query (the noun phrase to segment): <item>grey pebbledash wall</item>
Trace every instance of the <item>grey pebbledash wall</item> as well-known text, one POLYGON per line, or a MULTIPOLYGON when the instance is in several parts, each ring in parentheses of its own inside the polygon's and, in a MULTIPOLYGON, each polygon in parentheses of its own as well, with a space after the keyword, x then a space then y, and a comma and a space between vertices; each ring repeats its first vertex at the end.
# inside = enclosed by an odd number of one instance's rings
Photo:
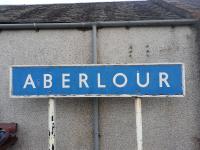
MULTIPOLYGON (((186 96, 183 98, 142 98, 143 122, 144 150, 198 150, 199 146, 196 139, 200 137, 200 103, 199 99, 200 95, 200 81, 199 52, 196 41, 196 32, 195 28, 187 26, 177 27, 144 27, 122 28, 106 28, 98 29, 98 63, 104 64, 143 63, 180 62, 185 63, 186 79, 186 96)), ((91 31, 73 30, 41 30, 37 32, 31 30, 7 31, 3 30, 0 35, 0 122, 15 122, 19 123, 19 129, 18 133, 19 141, 11 150, 44 150, 48 148, 48 99, 9 99, 9 69, 10 65, 48 65, 71 64, 84 64, 91 63, 92 52, 91 47, 91 31)), ((92 98, 58 98, 57 103, 57 150, 93 150, 92 117, 92 98)), ((100 150, 132 150, 136 149, 136 132, 135 121, 134 98, 100 98, 100 150)))

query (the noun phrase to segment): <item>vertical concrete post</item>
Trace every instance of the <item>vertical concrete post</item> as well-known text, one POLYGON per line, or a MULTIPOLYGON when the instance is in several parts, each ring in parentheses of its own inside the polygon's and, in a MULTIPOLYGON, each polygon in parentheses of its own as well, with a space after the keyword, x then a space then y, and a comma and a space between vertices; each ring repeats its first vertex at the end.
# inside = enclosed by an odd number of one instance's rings
POLYGON ((94 117, 94 125, 93 123, 94 129, 94 150, 99 150, 99 99, 98 98, 94 98, 93 103, 93 109, 94 113, 93 111, 94 117))
MULTIPOLYGON (((98 98, 94 98, 93 101, 93 130, 94 136, 93 134, 94 140, 94 150, 99 150, 99 100, 98 98)), ((92 62, 93 64, 97 64, 97 29, 96 25, 93 25, 92 28, 92 45, 93 57, 92 62)))
POLYGON ((136 122, 136 127, 137 143, 137 150, 143 150, 143 144, 142 129, 142 109, 141 98, 136 98, 135 101, 135 106, 136 122))
POLYGON ((48 115, 48 122, 49 138, 49 146, 48 150, 56 150, 56 119, 55 121, 56 117, 56 100, 52 98, 49 99, 48 115))

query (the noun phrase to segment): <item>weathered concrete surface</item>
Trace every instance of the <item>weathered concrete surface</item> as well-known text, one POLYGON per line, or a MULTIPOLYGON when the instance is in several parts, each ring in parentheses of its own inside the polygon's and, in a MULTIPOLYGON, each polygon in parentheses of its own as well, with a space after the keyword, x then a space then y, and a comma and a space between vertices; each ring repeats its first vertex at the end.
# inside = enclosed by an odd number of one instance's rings
MULTIPOLYGON (((9 99, 9 69, 10 65, 31 65, 35 64, 39 65, 62 64, 87 63, 91 62, 91 52, 90 54, 91 46, 90 31, 85 32, 74 30, 58 30, 50 31, 44 30, 39 32, 31 31, 4 31, 0 33, 0 76, 1 74, 0 83, 0 122, 17 122, 19 125, 19 129, 18 134, 19 140, 12 150, 46 150, 48 147, 48 99, 9 99)), ((78 149, 85 150, 92 149, 92 139, 91 104, 89 99, 70 99, 66 100, 59 100, 57 103, 57 134, 58 138, 57 143, 57 149, 60 150, 69 149, 73 150, 78 149)))
MULTIPOLYGON (((200 98, 199 63, 199 53, 195 39, 196 32, 193 28, 187 27, 164 27, 138 28, 110 28, 98 30, 98 59, 99 63, 146 63, 150 62, 154 63, 167 62, 181 62, 185 63, 186 73, 186 97, 182 98, 144 98, 142 102, 143 110, 143 120, 144 150, 199 150, 196 138, 200 137, 200 113, 199 109, 200 105, 199 96, 200 98)), ((0 121, 10 122, 13 121, 19 123, 19 142, 11 149, 16 150, 43 150, 47 149, 48 117, 47 118, 48 99, 9 99, 9 65, 29 65, 33 64, 38 65, 91 63, 91 31, 67 30, 42 30, 38 32, 32 31, 1 31, 0 37, 0 121)), ((134 102, 132 98, 100 98, 100 129, 101 135, 100 144, 101 150, 131 150, 136 149, 136 140, 134 102)), ((78 98, 71 99, 58 99, 57 104, 57 150, 93 150, 92 129, 92 98, 86 98, 82 99, 78 98)))
MULTIPOLYGON (((146 28, 114 29, 102 29, 99 33, 99 63, 144 63, 177 62, 181 62, 185 63, 186 77, 186 97, 182 98, 143 98, 142 104, 143 108, 143 124, 144 146, 144 150, 197 150, 200 148, 196 140, 196 138, 200 136, 200 126, 199 111, 200 103, 199 99, 200 95, 199 90, 200 86, 199 73, 199 54, 195 40, 196 31, 187 27, 177 27, 173 28, 169 27, 158 27, 156 28, 146 28)), ((117 100, 118 106, 116 106, 116 99, 110 100, 103 100, 101 106, 102 110, 106 105, 106 110, 102 113, 105 114, 101 117, 102 131, 104 136, 102 136, 101 141, 102 149, 117 150, 123 149, 119 147, 123 144, 123 148, 127 150, 135 149, 135 145, 136 139, 135 135, 126 133, 126 128, 131 128, 131 126, 120 122, 106 120, 104 116, 112 116, 119 117, 121 121, 130 121, 130 112, 134 117, 134 108, 129 106, 133 106, 133 100, 127 99, 117 100), (113 126, 121 126, 116 133, 105 132, 108 130, 113 130, 112 126, 105 125, 106 123, 113 124, 113 126), (125 104, 127 104, 126 116, 118 116, 123 114, 123 109, 125 104), (110 109, 116 109, 115 115, 109 113, 110 109), (116 142, 117 137, 118 138, 122 139, 121 142, 116 142), (131 138, 132 144, 129 143, 131 138), (120 132, 120 136, 116 134, 120 132), (119 105, 123 104, 122 107, 119 105)), ((133 121, 132 128, 136 128, 133 121)))

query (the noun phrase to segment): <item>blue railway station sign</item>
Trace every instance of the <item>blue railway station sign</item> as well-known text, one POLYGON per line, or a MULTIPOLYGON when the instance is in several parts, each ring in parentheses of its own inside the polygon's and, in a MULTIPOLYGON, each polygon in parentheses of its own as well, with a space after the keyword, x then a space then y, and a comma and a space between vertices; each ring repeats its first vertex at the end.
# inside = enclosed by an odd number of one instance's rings
POLYGON ((184 76, 184 68, 183 64, 178 63, 174 64, 145 64, 131 65, 133 64, 125 65, 79 65, 57 66, 12 66, 10 72, 10 87, 11 97, 134 97, 169 96, 184 96, 185 91, 184 76))

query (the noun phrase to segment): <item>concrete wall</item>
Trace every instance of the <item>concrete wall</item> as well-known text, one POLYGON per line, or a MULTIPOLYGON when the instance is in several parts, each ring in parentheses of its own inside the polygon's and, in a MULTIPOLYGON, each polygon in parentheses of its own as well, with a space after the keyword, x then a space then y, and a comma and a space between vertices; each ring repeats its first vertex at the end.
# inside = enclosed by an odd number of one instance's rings
MULTIPOLYGON (((197 150, 200 148, 196 140, 200 135, 200 113, 199 108, 200 104, 199 100, 200 94, 199 90, 200 86, 199 53, 196 42, 196 32, 193 28, 187 27, 149 27, 143 28, 138 27, 136 28, 106 28, 98 30, 98 63, 134 63, 181 62, 185 63, 186 71, 186 97, 182 98, 143 98, 142 104, 143 110, 143 122, 144 150, 197 150)), ((19 123, 19 141, 11 150, 45 150, 48 146, 47 135, 48 131, 47 126, 47 119, 48 99, 9 99, 9 65, 29 65, 33 64, 38 65, 91 63, 91 31, 69 30, 42 30, 38 32, 32 31, 1 31, 0 37, 0 121, 11 122, 11 121, 19 123)), ((92 127, 92 98, 66 98, 57 100, 57 150, 93 150, 92 127)), ((101 135, 100 144, 101 150, 131 150, 136 149, 136 141, 134 100, 130 98, 100 98, 100 131, 101 135)))

